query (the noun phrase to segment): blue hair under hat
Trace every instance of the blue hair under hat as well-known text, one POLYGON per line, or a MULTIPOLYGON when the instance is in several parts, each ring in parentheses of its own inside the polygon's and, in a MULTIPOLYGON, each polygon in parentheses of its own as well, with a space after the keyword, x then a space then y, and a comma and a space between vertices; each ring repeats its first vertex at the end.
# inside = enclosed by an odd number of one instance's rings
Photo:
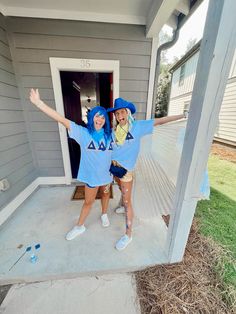
POLYGON ((133 103, 127 101, 122 98, 118 98, 116 99, 115 100, 114 107, 112 108, 107 109, 107 112, 113 112, 120 109, 127 108, 131 111, 132 115, 133 114, 136 112, 136 109, 133 103))

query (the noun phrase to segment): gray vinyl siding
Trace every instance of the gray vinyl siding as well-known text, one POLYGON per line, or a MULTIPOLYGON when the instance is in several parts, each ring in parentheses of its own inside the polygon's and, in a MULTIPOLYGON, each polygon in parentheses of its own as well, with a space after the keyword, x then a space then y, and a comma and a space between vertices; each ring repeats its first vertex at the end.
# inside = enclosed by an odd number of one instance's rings
MULTIPOLYGON (((235 52, 230 71, 229 76, 224 95, 219 116, 219 121, 218 126, 216 130, 215 137, 219 140, 231 143, 236 145, 236 52, 235 52)), ((180 67, 175 70, 172 75, 172 81, 169 104, 168 109, 168 115, 179 114, 183 112, 184 104, 191 101, 192 94, 199 53, 199 51, 186 61, 186 76, 184 80, 183 85, 179 86, 180 67)))
POLYGON ((236 75, 233 80, 233 78, 232 78, 228 81, 225 92, 220 112, 219 117, 219 123, 216 132, 215 137, 219 139, 223 139, 227 141, 232 142, 236 145, 236 75))
POLYGON ((30 87, 38 87, 40 90, 41 98, 53 108, 55 109, 55 103, 49 61, 49 57, 80 58, 91 59, 120 60, 120 96, 129 100, 135 103, 137 107, 136 119, 145 119, 148 90, 149 71, 151 54, 151 40, 145 37, 145 29, 143 26, 86 22, 24 18, 7 18, 7 25, 12 38, 11 46, 14 53, 14 58, 20 80, 23 100, 26 104, 31 131, 32 140, 34 144, 34 156, 36 156, 39 169, 39 176, 57 176, 64 175, 64 170, 60 142, 58 126, 56 123, 41 113, 29 103, 28 96, 30 87))
POLYGON ((4 24, 3 18, 0 14, 0 179, 7 178, 10 184, 10 189, 4 192, 0 192, 0 210, 12 200, 36 178, 36 173, 28 138, 23 110, 21 104, 16 81, 7 35, 6 28, 4 24))
POLYGON ((197 63, 199 55, 199 51, 195 54, 183 64, 185 64, 185 73, 182 85, 179 85, 179 80, 180 76, 181 66, 178 68, 173 72, 170 99, 187 93, 193 90, 193 86, 195 78, 196 73, 197 63))
POLYGON ((175 98, 171 98, 169 102, 168 115, 175 115, 183 113, 184 108, 184 104, 188 102, 190 103, 192 95, 192 92, 190 92, 176 97, 175 98))
POLYGON ((229 79, 234 78, 236 77, 236 49, 235 51, 232 64, 229 75, 229 79))

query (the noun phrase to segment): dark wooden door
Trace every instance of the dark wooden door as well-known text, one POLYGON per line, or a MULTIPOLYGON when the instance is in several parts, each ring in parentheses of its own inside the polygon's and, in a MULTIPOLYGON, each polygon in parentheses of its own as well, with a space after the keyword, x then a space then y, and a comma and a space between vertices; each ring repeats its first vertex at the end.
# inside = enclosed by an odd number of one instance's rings
MULTIPOLYGON (((87 84, 90 84, 89 75, 86 76, 86 72, 75 72, 61 71, 60 73, 62 89, 64 106, 65 117, 69 119, 82 126, 86 126, 82 119, 81 96, 85 95, 84 90, 87 90, 87 84)), ((100 105, 106 108, 111 107, 113 102, 112 93, 112 73, 97 73, 94 75, 98 77, 98 87, 96 91, 97 95, 99 92, 99 97, 97 97, 100 101, 100 105)), ((70 158, 72 175, 72 178, 77 178, 78 171, 80 162, 80 157, 81 153, 79 144, 74 140, 68 137, 68 141, 70 158)))
MULTIPOLYGON (((61 81, 63 97, 65 117, 71 120, 80 125, 84 125, 82 120, 81 109, 81 103, 79 86, 78 77, 77 73, 71 72, 61 72, 61 81)), ((78 171, 80 162, 80 154, 81 156, 80 145, 76 141, 68 137, 68 140, 70 160, 71 164, 72 178, 77 178, 78 171)))

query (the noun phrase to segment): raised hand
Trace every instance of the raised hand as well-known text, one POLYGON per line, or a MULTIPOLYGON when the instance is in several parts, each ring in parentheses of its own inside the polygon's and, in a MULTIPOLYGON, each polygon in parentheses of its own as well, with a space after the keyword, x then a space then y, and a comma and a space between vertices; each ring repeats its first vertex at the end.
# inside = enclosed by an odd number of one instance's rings
POLYGON ((31 89, 30 92, 30 97, 29 97, 31 102, 35 105, 38 106, 40 102, 40 95, 38 89, 31 89))
POLYGON ((56 121, 62 124, 68 129, 70 128, 70 120, 67 119, 61 115, 56 111, 46 104, 40 99, 40 95, 38 89, 31 89, 29 98, 32 103, 41 111, 56 121))

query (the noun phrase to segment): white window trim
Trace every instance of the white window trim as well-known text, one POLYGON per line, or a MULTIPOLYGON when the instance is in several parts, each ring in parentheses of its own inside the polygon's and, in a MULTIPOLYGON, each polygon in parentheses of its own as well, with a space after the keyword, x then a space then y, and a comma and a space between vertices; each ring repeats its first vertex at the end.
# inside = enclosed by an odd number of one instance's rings
POLYGON ((180 68, 179 84, 179 87, 183 85, 184 83, 186 68, 186 63, 184 63, 180 68))
MULTIPOLYGON (((49 58, 51 70, 53 86, 56 108, 57 112, 64 116, 65 116, 64 109, 62 91, 60 75, 60 71, 85 72, 95 72, 102 73, 107 72, 113 73, 113 100, 119 97, 119 60, 103 60, 83 59, 61 58, 49 58)), ((70 162, 69 149, 67 138, 67 132, 64 126, 59 124, 59 130, 62 152, 63 160, 65 175, 65 181, 67 185, 71 184, 72 180, 71 166, 70 162)))

